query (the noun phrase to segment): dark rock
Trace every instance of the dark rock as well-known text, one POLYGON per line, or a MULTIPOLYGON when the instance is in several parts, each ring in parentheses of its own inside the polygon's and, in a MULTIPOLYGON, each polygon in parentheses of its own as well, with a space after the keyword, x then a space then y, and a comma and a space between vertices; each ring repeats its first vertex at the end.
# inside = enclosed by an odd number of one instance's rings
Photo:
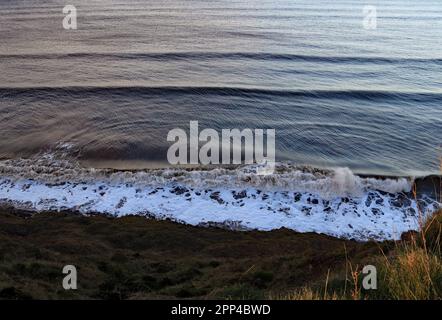
POLYGON ((375 198, 374 194, 373 193, 369 193, 365 202, 366 207, 370 207, 372 203, 372 202, 375 198))
POLYGON ((187 188, 179 186, 176 187, 169 191, 177 195, 181 195, 189 191, 187 188))
POLYGON ((375 203, 378 205, 383 205, 384 201, 384 199, 379 197, 379 198, 376 199, 375 203))
POLYGON ((224 204, 225 203, 223 199, 220 196, 220 192, 216 191, 218 192, 213 192, 210 196, 211 199, 216 201, 220 204, 224 204))
POLYGON ((412 216, 416 216, 416 210, 413 208, 409 207, 408 209, 407 207, 406 213, 407 215, 412 216))
POLYGON ((384 196, 392 197, 396 196, 394 194, 380 190, 377 190, 377 192, 384 196))
POLYGON ((127 201, 127 199, 128 198, 125 197, 121 198, 119 202, 116 206, 116 209, 119 209, 123 207, 127 201))
POLYGON ((390 199, 390 205, 394 207, 400 208, 403 207, 407 207, 411 206, 411 201, 405 194, 401 193, 394 198, 390 199))
POLYGON ((287 214, 290 212, 290 208, 288 207, 284 207, 286 208, 282 208, 278 209, 279 212, 283 212, 287 214))
POLYGON ((244 190, 240 192, 232 191, 233 197, 235 200, 242 199, 247 197, 247 192, 244 190))

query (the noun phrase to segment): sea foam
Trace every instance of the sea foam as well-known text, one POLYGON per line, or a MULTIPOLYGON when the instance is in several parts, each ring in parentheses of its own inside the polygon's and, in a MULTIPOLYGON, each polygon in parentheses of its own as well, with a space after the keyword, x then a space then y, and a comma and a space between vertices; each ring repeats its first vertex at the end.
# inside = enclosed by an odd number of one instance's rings
POLYGON ((236 230, 271 230, 285 227, 301 232, 314 232, 363 241, 371 239, 398 239, 404 231, 418 229, 420 221, 439 207, 439 202, 424 195, 415 198, 411 191, 413 184, 413 178, 382 178, 360 177, 347 168, 321 169, 306 167, 298 167, 288 163, 278 163, 274 174, 264 176, 256 175, 256 166, 250 165, 231 168, 194 168, 190 169, 176 168, 122 171, 110 169, 83 168, 79 163, 63 154, 70 146, 63 146, 55 153, 45 153, 30 159, 0 160, 0 203, 37 212, 49 210, 54 211, 71 210, 85 214, 104 214, 118 217, 133 214, 203 226, 219 226, 236 230))

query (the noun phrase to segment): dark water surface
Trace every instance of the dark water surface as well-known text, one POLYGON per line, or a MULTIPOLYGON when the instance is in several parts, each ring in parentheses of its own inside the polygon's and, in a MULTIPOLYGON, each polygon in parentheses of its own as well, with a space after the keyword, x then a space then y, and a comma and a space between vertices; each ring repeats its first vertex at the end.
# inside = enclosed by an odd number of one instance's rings
POLYGON ((396 175, 425 175, 438 172, 442 140, 442 2, 435 0, 415 0, 371 1, 378 9, 378 29, 366 31, 362 26, 362 11, 365 1, 350 0, 328 1, 249 0, 225 1, 83 1, 75 1, 78 11, 78 30, 63 30, 62 25, 64 1, 1 1, 0 8, 0 158, 26 157, 62 143, 70 143, 81 149, 81 158, 99 166, 113 162, 122 166, 143 166, 164 161, 169 143, 166 139, 168 131, 174 128, 187 128, 191 120, 198 120, 201 128, 276 128, 278 160, 290 160, 297 164, 324 167, 346 166, 357 172, 396 175))

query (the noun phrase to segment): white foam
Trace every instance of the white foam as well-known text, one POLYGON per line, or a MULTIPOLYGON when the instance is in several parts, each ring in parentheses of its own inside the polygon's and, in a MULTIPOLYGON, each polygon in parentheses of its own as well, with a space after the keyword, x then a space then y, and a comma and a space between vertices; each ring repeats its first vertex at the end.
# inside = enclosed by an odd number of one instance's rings
POLYGON ((352 238, 360 240, 377 239, 398 239, 402 232, 418 229, 419 213, 428 214, 438 205, 430 201, 422 201, 418 211, 417 202, 404 192, 410 192, 412 181, 408 179, 384 179, 364 178, 354 175, 347 167, 331 170, 320 170, 312 168, 300 168, 284 163, 278 165, 275 174, 264 176, 255 175, 253 166, 230 169, 197 170, 169 169, 142 171, 121 171, 83 168, 73 161, 49 156, 36 159, 27 159, 0 161, 0 201, 21 208, 38 211, 49 210, 74 210, 84 213, 99 213, 120 216, 131 214, 147 215, 161 219, 168 218, 193 225, 218 223, 233 226, 237 229, 248 229, 271 230, 285 227, 301 232, 317 232, 339 237, 352 238))
POLYGON ((367 190, 372 189, 393 193, 410 191, 413 181, 405 178, 387 179, 362 178, 353 174, 349 168, 339 168, 331 170, 323 170, 307 167, 299 167, 286 163, 277 163, 275 174, 265 175, 257 175, 255 165, 241 166, 235 168, 195 169, 171 168, 152 170, 120 171, 105 169, 84 168, 74 161, 56 158, 51 154, 46 154, 35 159, 20 159, 0 161, 0 176, 16 179, 22 178, 27 179, 33 179, 48 183, 75 182, 79 183, 100 181, 106 184, 124 184, 129 183, 141 185, 160 186, 177 183, 195 187, 245 188, 250 187, 266 190, 295 190, 301 192, 309 192, 318 194, 325 198, 331 198, 337 196, 362 196, 367 190))

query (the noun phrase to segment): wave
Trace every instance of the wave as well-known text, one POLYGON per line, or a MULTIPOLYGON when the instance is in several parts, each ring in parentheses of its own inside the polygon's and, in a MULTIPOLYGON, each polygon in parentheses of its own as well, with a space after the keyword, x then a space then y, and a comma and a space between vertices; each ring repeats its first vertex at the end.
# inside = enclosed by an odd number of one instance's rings
POLYGON ((357 176, 349 168, 339 168, 325 169, 296 165, 290 162, 278 162, 275 167, 274 173, 267 175, 258 175, 259 165, 202 166, 188 167, 170 167, 157 169, 135 170, 98 169, 85 167, 77 160, 81 152, 74 144, 66 143, 61 143, 50 150, 45 151, 29 158, 13 159, 0 161, 0 176, 16 179, 33 179, 49 184, 57 184, 69 182, 80 183, 100 182, 114 185, 129 184, 157 186, 180 184, 196 187, 211 188, 215 187, 236 188, 244 188, 251 187, 274 191, 295 190, 301 192, 311 192, 326 198, 338 196, 360 196, 370 190, 378 190, 389 193, 410 192, 414 181, 413 177, 365 177, 357 176))
POLYGON ((222 225, 239 230, 259 229, 270 230, 284 227, 303 232, 316 232, 364 241, 371 239, 398 239, 402 232, 418 228, 420 219, 428 215, 440 206, 439 202, 425 194, 415 195, 412 191, 416 181, 410 177, 362 177, 354 174, 347 168, 323 169, 296 166, 289 163, 278 163, 275 173, 265 176, 256 175, 256 166, 251 165, 226 168, 174 168, 143 170, 124 170, 84 168, 72 157, 77 151, 73 145, 61 144, 56 150, 28 159, 13 159, 0 161, 0 204, 33 211, 56 210, 70 210, 86 214, 95 213, 118 216, 134 214, 163 219, 169 219, 195 225, 222 225))
POLYGON ((162 94, 166 95, 179 94, 207 95, 230 96, 268 96, 291 97, 313 98, 320 99, 394 99, 417 101, 421 102, 426 101, 439 101, 442 97, 442 92, 415 91, 417 92, 402 91, 362 90, 281 90, 261 88, 235 87, 199 86, 66 86, 56 87, 35 86, 31 87, 0 87, 0 95, 4 97, 14 97, 18 95, 33 95, 53 93, 64 94, 115 94, 119 95, 126 94, 162 94))
POLYGON ((417 58, 362 56, 321 56, 305 55, 282 53, 265 53, 243 52, 162 52, 140 53, 94 53, 79 52, 75 53, 36 54, 0 54, 1 59, 52 59, 56 60, 63 59, 108 59, 131 60, 155 60, 159 61, 182 60, 193 60, 200 61, 216 59, 241 60, 270 61, 285 61, 294 62, 298 61, 326 63, 371 64, 400 64, 409 63, 442 64, 442 58, 417 58))

